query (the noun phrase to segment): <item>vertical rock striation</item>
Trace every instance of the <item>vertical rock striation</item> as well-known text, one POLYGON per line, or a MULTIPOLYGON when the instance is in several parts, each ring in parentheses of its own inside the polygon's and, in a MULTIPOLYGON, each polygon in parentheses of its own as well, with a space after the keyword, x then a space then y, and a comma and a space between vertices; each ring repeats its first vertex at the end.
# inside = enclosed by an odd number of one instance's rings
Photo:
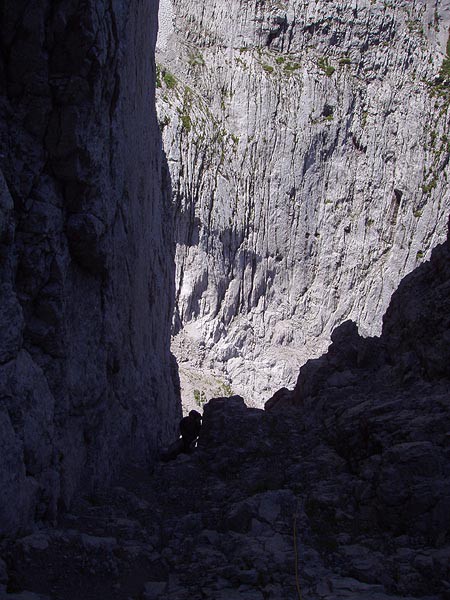
POLYGON ((173 309, 173 242, 171 234, 170 184, 154 108, 154 47, 157 29, 157 2, 74 1, 30 3, 22 1, 0 3, 0 456, 0 535, 28 527, 36 519, 53 518, 59 505, 67 505, 80 484, 86 489, 104 483, 124 460, 144 460, 171 434, 178 411, 176 366, 169 352, 170 321, 173 309))
POLYGON ((449 178, 449 77, 445 68, 450 16, 447 3, 440 0, 387 2, 363 0, 336 2, 295 0, 271 2, 164 0, 165 30, 158 59, 160 66, 157 96, 159 117, 172 178, 176 206, 177 273, 176 352, 187 379, 199 366, 231 382, 233 389, 255 403, 282 385, 294 383, 301 363, 324 350, 334 327, 351 317, 365 335, 378 334, 390 297, 402 277, 430 255, 432 248, 444 239, 450 203, 449 178))

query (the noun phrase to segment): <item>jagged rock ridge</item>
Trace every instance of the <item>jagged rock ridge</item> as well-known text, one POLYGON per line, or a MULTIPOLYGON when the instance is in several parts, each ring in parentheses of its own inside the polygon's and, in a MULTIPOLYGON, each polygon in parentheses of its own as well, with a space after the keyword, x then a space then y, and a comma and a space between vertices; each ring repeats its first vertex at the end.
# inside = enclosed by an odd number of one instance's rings
POLYGON ((178 411, 176 368, 169 351, 169 332, 173 303, 173 242, 171 231, 170 185, 154 108, 154 47, 157 30, 157 2, 53 2, 32 3, 21 1, 0 4, 0 344, 0 535, 28 527, 35 520, 54 518, 58 505, 67 506, 77 488, 88 489, 106 482, 125 459, 144 460, 173 433, 178 411))
POLYGON ((391 295, 402 277, 430 255, 431 248, 444 239, 446 218, 450 207, 448 179, 448 89, 438 81, 446 53, 450 15, 447 2, 389 2, 367 0, 336 2, 294 0, 271 2, 165 0, 162 4, 164 33, 158 58, 160 68, 157 97, 160 124, 171 171, 176 209, 175 232, 177 243, 177 293, 174 349, 184 378, 185 401, 202 400, 201 391, 217 390, 225 382, 254 404, 284 384, 294 384, 299 365, 324 350, 336 325, 351 317, 365 335, 378 333, 391 295))

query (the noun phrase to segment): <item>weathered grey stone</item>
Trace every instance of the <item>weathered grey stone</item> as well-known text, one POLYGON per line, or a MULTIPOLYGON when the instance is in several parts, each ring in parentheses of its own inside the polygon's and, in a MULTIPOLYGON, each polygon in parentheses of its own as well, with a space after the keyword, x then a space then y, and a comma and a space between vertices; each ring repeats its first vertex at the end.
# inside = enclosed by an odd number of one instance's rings
POLYGON ((0 341, 0 365, 14 358, 17 354, 22 344, 24 323, 22 310, 12 287, 9 283, 0 284, 0 321, 3 325, 2 330, 2 335, 0 341))
POLYGON ((50 596, 45 595, 31 592, 27 591, 23 591, 23 592, 15 594, 5 594, 4 598, 14 600, 52 600, 50 596))
POLYGON ((258 590, 250 590, 240 589, 240 593, 238 597, 242 600, 264 600, 264 597, 262 593, 258 590))
MULTIPOLYGON (((342 599, 389 600, 410 599, 437 600, 445 593, 449 551, 446 529, 438 540, 431 523, 436 505, 420 504, 430 491, 445 494, 445 464, 441 460, 447 422, 438 408, 449 395, 433 396, 419 404, 418 399, 391 386, 386 396, 376 397, 376 389, 362 398, 329 396, 327 405, 298 410, 268 412, 246 408, 241 399, 232 399, 227 412, 227 399, 215 399, 206 408, 203 421, 208 435, 186 463, 177 461, 156 465, 152 477, 143 471, 130 478, 131 466, 123 474, 128 487, 118 486, 88 502, 81 502, 80 511, 67 522, 71 530, 40 532, 24 554, 19 542, 10 567, 27 590, 33 581, 32 566, 38 560, 47 574, 52 573, 52 555, 66 555, 64 562, 82 561, 105 595, 127 595, 131 570, 137 581, 151 580, 156 597, 184 599, 205 597, 238 599, 262 596, 270 600, 291 600, 297 596, 295 567, 304 600, 342 599), (398 470, 398 480, 409 488, 407 500, 399 506, 390 506, 375 495, 363 505, 355 492, 360 486, 377 485, 390 461, 398 470), (254 492, 244 484, 249 477, 262 482, 269 464, 286 473, 282 488, 254 492), (380 435, 379 454, 370 457, 364 435, 380 435), (233 422, 238 430, 240 448, 246 450, 248 437, 256 437, 248 445, 252 451, 234 454, 236 442, 233 422), (437 455, 439 467, 427 474, 426 461, 437 455), (215 470, 216 456, 225 458, 226 470, 215 470), (422 432, 422 441, 408 441, 410 431, 422 432), (333 436, 334 420, 341 426, 341 439, 333 436), (275 443, 267 444, 265 437, 269 430, 275 443), (429 413, 436 421, 423 420, 429 413), (223 425, 232 427, 229 436, 223 425)), ((60 577, 56 581, 59 591, 71 585, 60 577)))
MULTIPOLYGON (((158 112, 172 177, 176 209, 177 283, 174 350, 180 362, 184 403, 192 406, 206 398, 240 393, 249 405, 260 405, 280 387, 294 384, 300 364, 324 351, 335 328, 348 318, 356 322, 364 335, 380 334, 382 317, 392 293, 404 275, 429 258, 432 247, 443 241, 450 202, 446 140, 449 123, 447 91, 439 98, 433 93, 435 81, 445 57, 450 17, 446 2, 430 0, 413 4, 407 0, 392 3, 346 0, 335 4, 325 1, 250 2, 246 0, 161 0, 160 86, 157 91, 158 112)), ((350 374, 335 374, 336 384, 345 385, 350 374)), ((406 319, 420 320, 420 311, 406 319)))
POLYGON ((91 550, 106 550, 112 552, 117 545, 117 539, 110 537, 100 537, 84 534, 81 537, 81 543, 86 549, 91 550))
POLYGON ((170 184, 154 107, 154 45, 156 40, 158 3, 129 0, 121 4, 89 1, 81 6, 68 2, 49 11, 46 2, 26 6, 20 2, 3 7, 0 30, 0 262, 0 410, 2 461, 0 465, 0 534, 30 526, 34 519, 54 519, 57 506, 68 506, 76 489, 103 485, 125 460, 147 461, 174 433, 179 412, 176 367, 169 349, 171 315, 173 306, 174 250, 171 225, 170 184))
POLYGON ((67 226, 67 235, 69 242, 69 247, 72 255, 79 263, 84 268, 94 273, 104 274, 107 269, 107 255, 105 251, 101 246, 101 239, 105 231, 105 225, 95 215, 86 214, 80 215, 73 215, 68 219, 67 226))
POLYGON ((252 511, 248 503, 242 503, 232 507, 232 508, 226 517, 225 522, 227 528, 233 531, 243 533, 247 532, 249 528, 252 514, 252 511))
POLYGON ((280 501, 278 494, 274 493, 269 493, 264 495, 261 499, 259 507, 259 517, 269 523, 273 523, 279 515, 281 510, 280 501))
POLYGON ((181 518, 177 524, 176 530, 183 535, 183 536, 193 532, 198 532, 202 530, 202 514, 187 514, 181 518))

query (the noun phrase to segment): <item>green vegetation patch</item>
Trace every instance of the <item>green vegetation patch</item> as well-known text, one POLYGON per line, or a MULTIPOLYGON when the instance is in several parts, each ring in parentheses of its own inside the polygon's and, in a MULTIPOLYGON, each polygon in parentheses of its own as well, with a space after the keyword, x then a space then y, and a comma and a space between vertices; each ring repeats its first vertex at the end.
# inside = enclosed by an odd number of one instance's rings
POLYGON ((422 185, 422 189, 423 193, 428 194, 434 189, 436 188, 437 184, 437 179, 436 177, 432 177, 434 178, 427 184, 422 185))
POLYGON ((177 84, 177 80, 175 76, 167 70, 163 72, 162 78, 165 84, 169 89, 173 89, 175 88, 177 84))
POLYGON ((192 122, 190 117, 188 114, 184 113, 180 117, 183 129, 187 131, 188 132, 190 132, 192 128, 192 122))
POLYGON ((199 53, 193 53, 189 55, 188 60, 188 64, 192 67, 200 67, 205 66, 205 62, 204 58, 202 54, 198 52, 199 53))
POLYGON ((187 85, 184 90, 183 103, 182 109, 178 109, 178 112, 183 130, 187 132, 191 131, 193 123, 190 114, 192 108, 193 94, 192 89, 187 85))
POLYGON ((233 391, 231 387, 228 383, 224 382, 223 382, 221 386, 224 394, 224 396, 228 397, 233 396, 233 391))
POLYGON ((196 403, 199 407, 202 407, 206 402, 206 395, 204 391, 203 390, 201 391, 197 389, 194 389, 194 399, 196 403))
POLYGON ((301 64, 297 62, 288 62, 284 67, 284 72, 289 74, 292 73, 301 68, 301 64))
POLYGON ((324 57, 320 57, 317 61, 317 66, 324 72, 326 76, 331 77, 335 71, 335 68, 331 65, 329 64, 328 59, 329 58, 324 57))
POLYGON ((368 112, 367 110, 364 110, 362 114, 361 121, 361 126, 364 128, 366 125, 367 124, 368 112))
POLYGON ((416 33, 420 35, 423 35, 423 26, 420 20, 418 19, 409 19, 406 24, 408 29, 410 33, 416 33))
POLYGON ((427 85, 429 86, 431 95, 440 98, 444 100, 443 110, 446 111, 450 103, 450 31, 446 48, 446 56, 445 56, 440 69, 438 77, 436 77, 434 81, 426 81, 427 85))
POLYGON ((442 79, 448 83, 450 82, 450 33, 449 36, 447 43, 446 50, 446 56, 443 61, 442 66, 441 64, 440 74, 439 74, 442 79))
POLYGON ((342 66, 346 66, 351 64, 351 60, 350 57, 346 56, 343 56, 339 61, 339 65, 342 66))
POLYGON ((156 88, 160 88, 162 87, 161 78, 161 66, 157 64, 156 67, 156 83, 155 81, 156 88))
POLYGON ((160 120, 159 121, 159 126, 161 131, 163 131, 165 127, 169 125, 171 121, 170 117, 167 115, 160 120))

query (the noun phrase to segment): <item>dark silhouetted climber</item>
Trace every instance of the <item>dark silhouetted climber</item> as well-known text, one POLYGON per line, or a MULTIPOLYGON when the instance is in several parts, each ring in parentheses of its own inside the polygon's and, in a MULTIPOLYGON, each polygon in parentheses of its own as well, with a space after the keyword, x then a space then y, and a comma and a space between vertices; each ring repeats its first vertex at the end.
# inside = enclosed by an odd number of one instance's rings
POLYGON ((177 440, 168 447, 161 455, 161 459, 166 462, 175 459, 180 453, 190 453, 194 449, 195 443, 199 436, 202 423, 202 416, 197 410, 191 410, 188 415, 181 420, 179 425, 180 431, 182 437, 177 440))
POLYGON ((200 413, 195 410, 190 410, 189 415, 183 418, 180 423, 180 432, 182 437, 183 443, 183 451, 187 453, 191 452, 194 447, 195 442, 198 438, 200 433, 202 422, 202 417, 200 413))

